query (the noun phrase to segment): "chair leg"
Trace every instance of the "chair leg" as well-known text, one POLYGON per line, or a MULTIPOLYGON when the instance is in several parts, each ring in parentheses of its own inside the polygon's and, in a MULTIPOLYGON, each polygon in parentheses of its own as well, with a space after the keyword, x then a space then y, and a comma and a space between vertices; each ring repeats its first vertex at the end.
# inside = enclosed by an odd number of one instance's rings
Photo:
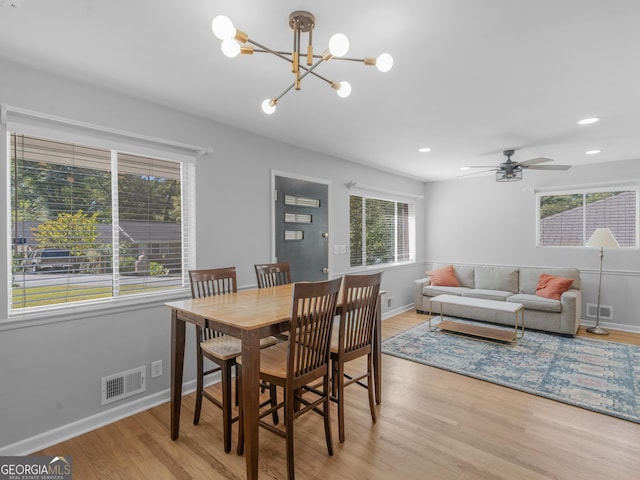
POLYGON ((232 409, 231 404, 232 398, 231 387, 232 377, 231 379, 232 368, 226 361, 225 364, 221 365, 222 389, 222 399, 223 423, 224 449, 225 453, 229 453, 231 449, 232 417, 232 409))
POLYGON ((203 357, 201 349, 198 343, 197 354, 197 379, 196 398, 196 402, 194 414, 194 418, 193 422, 196 426, 199 422, 202 405, 203 378, 203 373, 204 369, 203 364, 203 357))
MULTIPOLYGON (((244 452, 244 427, 243 410, 242 401, 240 401, 238 406, 239 410, 238 415, 238 434, 237 455, 242 456, 244 452)), ((238 390, 240 398, 242 398, 242 383, 241 379, 242 369, 240 365, 237 365, 236 370, 236 374, 238 390)))
MULTIPOLYGON (((278 403, 277 400, 277 388, 275 384, 270 384, 270 392, 271 406, 272 408, 276 407, 278 403)), ((272 415, 272 420, 274 425, 278 425, 279 421, 279 418, 277 409, 274 409, 272 415)))
POLYGON ((372 423, 376 423, 376 416, 374 404, 374 392, 373 369, 373 363, 372 354, 367 354, 367 386, 369 399, 369 403, 372 421, 372 423))
POLYGON ((236 372, 235 378, 236 390, 235 397, 235 405, 238 406, 239 406, 239 388, 238 371, 239 367, 238 364, 236 364, 235 369, 235 374, 236 372))
POLYGON ((296 396, 295 392, 290 389, 286 389, 285 396, 286 396, 285 405, 285 419, 284 419, 286 427, 286 446, 287 468, 287 476, 288 480, 295 480, 294 453, 294 434, 293 430, 295 401, 294 400, 296 396))
POLYGON ((334 372, 334 377, 333 381, 335 382, 337 389, 337 393, 335 396, 337 397, 338 413, 339 437, 339 442, 342 443, 345 441, 345 425, 344 402, 344 363, 340 362, 336 362, 336 368, 334 372))
POLYGON ((324 402, 323 413, 325 429, 325 434, 328 452, 329 456, 333 456, 333 446, 331 430, 330 411, 331 410, 330 381, 328 374, 324 378, 324 392, 325 397, 324 402))
POLYGON ((331 392, 334 398, 337 396, 338 378, 338 363, 335 359, 331 359, 331 392))

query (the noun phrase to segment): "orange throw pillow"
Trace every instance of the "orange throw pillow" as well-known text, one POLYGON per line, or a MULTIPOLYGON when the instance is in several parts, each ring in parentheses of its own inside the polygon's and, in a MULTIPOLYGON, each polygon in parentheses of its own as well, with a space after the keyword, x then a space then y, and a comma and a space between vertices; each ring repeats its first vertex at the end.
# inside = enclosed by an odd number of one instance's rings
POLYGON ((573 279, 555 276, 547 274, 541 274, 538 281, 536 289, 536 295, 539 296, 552 299, 560 300, 561 294, 568 290, 573 282, 573 279))
POLYGON ((460 283, 455 275, 454 270, 452 265, 447 265, 447 266, 434 270, 426 272, 431 281, 431 286, 448 286, 459 287, 460 283))

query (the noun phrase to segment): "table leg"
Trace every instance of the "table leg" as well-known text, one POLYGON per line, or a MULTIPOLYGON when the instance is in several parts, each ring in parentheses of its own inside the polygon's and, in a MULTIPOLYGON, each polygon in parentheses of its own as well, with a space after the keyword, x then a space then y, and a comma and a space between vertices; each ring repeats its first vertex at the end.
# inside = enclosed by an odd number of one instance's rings
POLYGON ((376 322, 374 330, 373 357, 374 380, 375 388, 375 399, 377 404, 381 404, 381 361, 382 357, 381 350, 381 295, 378 296, 376 311, 376 322))
POLYGON ((258 478, 259 419, 259 394, 260 350, 260 339, 256 332, 246 332, 242 338, 242 395, 244 423, 245 453, 247 474, 247 480, 254 480, 258 478))
POLYGON ((178 319, 176 310, 172 310, 171 321, 171 403, 170 407, 171 413, 171 440, 177 440, 179 433, 179 429, 181 402, 182 393, 183 371, 185 344, 185 333, 186 325, 184 321, 178 319))

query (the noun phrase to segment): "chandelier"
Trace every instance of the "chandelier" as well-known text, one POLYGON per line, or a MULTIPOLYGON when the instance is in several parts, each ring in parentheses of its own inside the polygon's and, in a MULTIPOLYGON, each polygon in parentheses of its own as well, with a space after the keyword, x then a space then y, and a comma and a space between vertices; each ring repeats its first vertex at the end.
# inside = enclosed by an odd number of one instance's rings
POLYGON ((338 33, 333 35, 330 39, 328 47, 321 55, 315 54, 312 42, 312 36, 315 25, 315 16, 307 11, 294 11, 289 16, 289 25, 293 32, 293 52, 273 50, 249 38, 248 34, 236 29, 230 19, 223 15, 216 16, 212 23, 212 29, 215 36, 222 41, 221 46, 222 52, 228 57, 232 58, 242 54, 249 55, 255 53, 270 53, 286 61, 290 64, 294 80, 280 95, 262 101, 262 111, 267 114, 274 113, 279 100, 292 89, 300 90, 302 80, 310 74, 326 82, 334 89, 340 97, 345 98, 351 94, 351 86, 349 82, 329 80, 316 72, 316 68, 322 63, 334 59, 358 62, 371 66, 375 66, 382 72, 388 72, 393 67, 393 57, 386 52, 375 58, 368 57, 361 59, 345 57, 349 48, 349 40, 344 34, 338 33), (308 43, 306 49, 306 53, 302 51, 301 42, 303 32, 308 35, 308 43))

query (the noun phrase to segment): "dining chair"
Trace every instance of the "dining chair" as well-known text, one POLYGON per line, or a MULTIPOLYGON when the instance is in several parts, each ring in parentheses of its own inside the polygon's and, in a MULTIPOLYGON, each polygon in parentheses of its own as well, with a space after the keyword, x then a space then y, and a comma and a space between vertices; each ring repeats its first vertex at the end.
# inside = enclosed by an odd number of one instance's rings
MULTIPOLYGON (((194 417, 194 424, 199 424, 203 396, 223 410, 223 424, 224 450, 228 453, 231 449, 231 434, 232 424, 238 420, 237 416, 233 418, 231 401, 232 393, 232 368, 237 365, 236 359, 241 353, 241 339, 225 335, 209 327, 206 321, 204 327, 196 325, 197 353, 197 379, 196 402, 194 417), (204 377, 220 371, 222 392, 221 399, 216 398, 204 388, 204 377), (204 357, 216 364, 213 368, 204 371, 204 357)), ((231 267, 210 269, 194 270, 189 271, 192 299, 237 292, 236 267, 231 267)), ((273 337, 267 337, 261 340, 261 349, 274 344, 278 341, 273 337)), ((238 403, 238 390, 236 381, 236 403, 238 403)))
POLYGON ((376 415, 374 407, 373 354, 373 339, 375 324, 377 320, 378 298, 382 272, 376 274, 362 275, 345 275, 343 282, 342 302, 338 330, 333 332, 330 353, 332 376, 332 399, 338 406, 339 442, 345 442, 345 405, 344 390, 346 386, 356 383, 367 388, 372 422, 376 424, 376 415), (355 375, 345 373, 345 364, 366 355, 366 370, 355 375), (366 378, 366 385, 360 382, 366 378))
POLYGON ((263 288, 292 283, 289 262, 278 262, 280 263, 260 264, 256 264, 255 269, 258 286, 258 288, 263 288))
MULTIPOLYGON (((295 479, 294 456, 294 420, 306 412, 315 412, 323 416, 328 455, 333 455, 330 415, 330 397, 331 393, 329 361, 329 349, 339 290, 342 278, 327 281, 298 283, 294 284, 291 314, 290 333, 288 341, 261 350, 260 361, 260 379, 272 385, 276 385, 284 389, 283 401, 259 413, 259 425, 286 439, 287 478, 291 480, 295 479), (284 408, 284 430, 264 421, 263 418, 280 408, 284 408), (323 379, 318 387, 310 387, 311 383, 323 379), (314 394, 312 399, 302 396, 302 392, 314 394)), ((239 431, 238 454, 242 455, 244 448, 243 413, 241 404, 239 431)), ((242 357, 238 361, 242 367, 242 357)))

